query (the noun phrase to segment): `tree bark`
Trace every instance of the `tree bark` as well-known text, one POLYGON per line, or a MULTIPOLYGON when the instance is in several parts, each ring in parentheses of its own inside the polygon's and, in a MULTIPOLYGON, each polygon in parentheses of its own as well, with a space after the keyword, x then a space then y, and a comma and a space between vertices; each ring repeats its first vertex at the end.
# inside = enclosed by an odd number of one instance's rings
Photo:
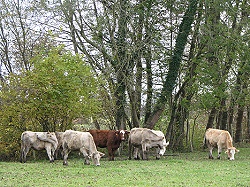
POLYGON ((127 21, 127 17, 126 13, 127 7, 127 1, 125 0, 124 1, 120 1, 120 6, 118 24, 118 28, 117 47, 117 51, 115 63, 114 65, 117 78, 117 85, 115 93, 116 99, 116 107, 117 111, 116 116, 116 125, 117 129, 124 129, 123 124, 124 126, 123 122, 125 122, 125 111, 126 95, 125 97, 126 85, 125 81, 126 73, 126 64, 128 63, 126 59, 126 39, 127 21))
POLYGON ((163 84, 163 88, 162 89, 161 94, 157 102, 151 115, 148 119, 145 125, 148 128, 152 129, 157 121, 158 121, 161 115, 164 110, 169 97, 170 98, 172 96, 172 92, 176 83, 176 80, 182 59, 182 57, 186 43, 187 43, 188 36, 190 32, 196 11, 198 2, 197 0, 190 0, 189 3, 188 7, 183 17, 183 19, 180 25, 176 40, 176 43, 173 55, 169 65, 169 70, 166 78, 163 84))
POLYGON ((235 138, 235 143, 241 142, 242 140, 242 123, 243 119, 244 107, 240 106, 238 108, 236 123, 236 127, 235 138))
POLYGON ((217 109, 215 107, 211 109, 208 120, 206 127, 206 129, 211 128, 213 128, 213 125, 216 113, 217 113, 217 109))

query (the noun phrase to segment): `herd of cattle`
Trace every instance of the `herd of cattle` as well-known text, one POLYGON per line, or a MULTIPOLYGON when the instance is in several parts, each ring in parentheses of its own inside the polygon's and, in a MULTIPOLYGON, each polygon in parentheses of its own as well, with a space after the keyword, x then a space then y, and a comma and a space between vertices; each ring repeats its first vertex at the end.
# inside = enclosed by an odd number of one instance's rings
MULTIPOLYGON (((156 149, 156 159, 158 159, 165 153, 166 147, 170 144, 166 140, 164 134, 160 131, 153 130, 145 128, 133 128, 130 132, 125 130, 90 130, 86 132, 67 130, 64 132, 38 132, 26 131, 21 134, 21 152, 20 161, 25 163, 27 154, 31 148, 38 150, 46 149, 50 162, 54 162, 54 157, 57 158, 60 149, 62 149, 63 165, 68 165, 67 159, 70 152, 72 151, 79 150, 83 155, 85 159, 84 164, 90 164, 90 158, 96 166, 100 166, 100 158, 105 154, 98 151, 96 147, 104 148, 106 147, 108 151, 109 160, 114 160, 114 154, 123 140, 128 139, 129 157, 130 160, 133 152, 134 159, 140 159, 140 156, 147 161, 148 157, 149 149, 155 147, 156 149)), ((239 151, 232 144, 233 140, 229 132, 224 130, 214 129, 206 129, 204 140, 209 150, 209 158, 213 160, 212 151, 214 147, 218 147, 218 159, 220 159, 220 155, 223 148, 225 148, 228 155, 228 159, 234 160, 234 154, 239 151)))

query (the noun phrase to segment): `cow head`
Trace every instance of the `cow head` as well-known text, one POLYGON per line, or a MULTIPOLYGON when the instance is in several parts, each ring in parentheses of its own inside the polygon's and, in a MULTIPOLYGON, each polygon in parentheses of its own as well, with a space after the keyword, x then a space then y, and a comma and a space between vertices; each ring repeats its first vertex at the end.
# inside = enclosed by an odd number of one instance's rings
POLYGON ((125 136, 126 132, 125 130, 120 130, 116 131, 116 136, 119 136, 120 140, 124 141, 125 140, 125 136))
POLYGON ((238 150, 234 147, 230 147, 230 149, 229 147, 225 153, 229 154, 228 155, 228 159, 233 160, 234 160, 234 157, 235 153, 239 152, 239 150, 238 150))
POLYGON ((92 153, 91 157, 93 162, 96 166, 100 166, 100 158, 104 156, 105 154, 98 151, 94 153, 92 153))
MULTIPOLYGON (((163 146, 161 147, 160 148, 159 155, 162 155, 160 156, 164 155, 164 154, 166 150, 166 148, 169 144, 169 140, 166 144, 166 142, 163 142, 163 146)), ((165 139, 164 138, 164 140, 165 140, 165 139)))
POLYGON ((58 145, 58 141, 54 132, 40 132, 42 133, 37 133, 37 138, 42 141, 47 142, 53 143, 52 144, 55 151, 58 145))

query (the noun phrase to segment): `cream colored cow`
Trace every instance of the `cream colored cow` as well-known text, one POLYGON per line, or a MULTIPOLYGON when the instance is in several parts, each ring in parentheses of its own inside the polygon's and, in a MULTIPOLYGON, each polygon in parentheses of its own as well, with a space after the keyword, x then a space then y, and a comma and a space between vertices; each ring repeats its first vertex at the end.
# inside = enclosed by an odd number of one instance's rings
POLYGON ((209 129, 206 130, 205 135, 205 143, 207 144, 209 151, 209 159, 213 159, 212 152, 212 151, 214 147, 218 147, 218 157, 216 158, 220 159, 220 155, 222 151, 223 148, 226 149, 226 153, 228 154, 228 159, 233 160, 234 160, 234 156, 236 152, 240 152, 234 147, 233 146, 233 141, 231 136, 229 132, 225 130, 222 130, 209 128, 209 129))
POLYGON ((63 150, 64 159, 63 161, 63 165, 68 165, 67 158, 68 158, 68 154, 72 151, 78 150, 82 153, 85 158, 85 162, 84 163, 88 165, 90 164, 89 159, 91 158, 93 162, 96 166, 99 166, 100 164, 100 158, 106 154, 99 152, 98 152, 92 135, 88 132, 83 132, 70 130, 66 130, 63 134, 62 144, 63 150))
POLYGON ((54 162, 54 153, 57 148, 58 144, 58 142, 56 136, 54 132, 38 132, 26 131, 22 133, 21 138, 21 147, 20 162, 21 162, 25 163, 27 154, 29 152, 30 148, 33 148, 35 150, 41 150, 46 149, 50 162, 54 162))
POLYGON ((133 128, 132 130, 131 128, 130 135, 128 140, 129 146, 129 159, 131 159, 132 151, 133 147, 134 149, 134 159, 140 159, 139 155, 138 154, 139 148, 142 152, 142 159, 147 160, 148 158, 148 153, 149 149, 155 147, 156 149, 156 159, 160 159, 160 155, 161 156, 165 153, 166 149, 166 148, 169 144, 169 142, 166 142, 165 136, 164 135, 161 131, 157 131, 145 128, 133 128))

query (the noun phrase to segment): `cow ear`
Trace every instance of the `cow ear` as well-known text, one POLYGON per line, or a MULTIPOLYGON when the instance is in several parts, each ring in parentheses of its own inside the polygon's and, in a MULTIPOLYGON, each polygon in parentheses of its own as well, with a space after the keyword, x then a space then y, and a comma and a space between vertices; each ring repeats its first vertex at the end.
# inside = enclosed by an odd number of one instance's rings
POLYGON ((98 152, 102 158, 105 154, 103 153, 98 151, 98 152))
POLYGON ((241 151, 237 149, 235 151, 237 152, 241 151))
POLYGON ((228 153, 230 151, 226 150, 225 153, 228 153))

